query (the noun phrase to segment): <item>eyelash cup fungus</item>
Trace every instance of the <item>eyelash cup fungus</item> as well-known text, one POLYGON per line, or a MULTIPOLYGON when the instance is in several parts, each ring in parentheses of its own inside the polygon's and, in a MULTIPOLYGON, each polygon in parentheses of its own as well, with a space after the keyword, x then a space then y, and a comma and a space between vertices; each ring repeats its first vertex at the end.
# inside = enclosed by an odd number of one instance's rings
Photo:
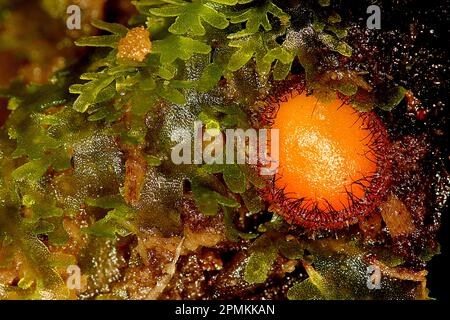
POLYGON ((270 124, 270 128, 279 130, 279 163, 278 170, 263 191, 263 196, 270 204, 271 210, 283 216, 287 222, 313 229, 339 229, 355 223, 361 218, 371 213, 380 203, 385 195, 390 184, 390 162, 386 156, 390 144, 386 129, 378 116, 373 112, 360 112, 337 96, 331 101, 322 101, 313 95, 308 95, 304 90, 293 90, 270 104, 263 113, 263 117, 270 124))

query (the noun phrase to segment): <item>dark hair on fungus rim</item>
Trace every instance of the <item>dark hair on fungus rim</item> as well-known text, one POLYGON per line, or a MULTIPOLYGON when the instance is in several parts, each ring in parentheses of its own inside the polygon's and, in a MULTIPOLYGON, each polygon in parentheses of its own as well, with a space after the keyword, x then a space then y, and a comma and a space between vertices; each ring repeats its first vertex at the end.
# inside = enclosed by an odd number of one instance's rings
POLYGON ((283 216, 287 222, 312 229, 340 229, 355 223, 375 210, 385 196, 391 183, 391 163, 386 155, 390 149, 390 143, 386 129, 381 120, 375 112, 361 112, 353 109, 346 97, 338 96, 331 102, 324 102, 306 92, 304 82, 287 81, 278 87, 261 110, 260 119, 262 125, 280 130, 280 160, 278 173, 268 179, 266 187, 261 190, 262 196, 270 205, 271 210, 283 216))

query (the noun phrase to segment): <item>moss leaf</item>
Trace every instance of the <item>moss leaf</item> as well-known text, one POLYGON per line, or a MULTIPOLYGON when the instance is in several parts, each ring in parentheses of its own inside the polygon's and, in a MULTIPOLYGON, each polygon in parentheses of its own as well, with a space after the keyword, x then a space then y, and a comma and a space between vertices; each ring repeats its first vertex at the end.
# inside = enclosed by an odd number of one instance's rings
POLYGON ((178 59, 187 60, 192 57, 194 53, 207 54, 212 50, 210 46, 198 40, 186 37, 172 35, 162 40, 158 40, 153 42, 153 52, 159 54, 160 54, 160 60, 163 65, 171 64, 178 59))
POLYGON ((214 88, 221 78, 225 68, 220 64, 216 63, 211 63, 205 68, 199 80, 198 87, 199 91, 205 92, 209 91, 214 88))
POLYGON ((245 268, 244 279, 249 283, 263 283, 266 281, 269 272, 274 262, 277 257, 277 253, 271 249, 266 251, 259 251, 253 252, 250 256, 247 264, 245 268))
POLYGON ((129 29, 122 25, 123 24, 113 23, 109 23, 104 21, 98 20, 94 20, 91 24, 98 29, 110 32, 110 33, 119 35, 124 36, 126 35, 129 30, 129 29))
POLYGON ((380 101, 376 106, 381 109, 386 111, 390 111, 396 107, 403 99, 407 91, 404 87, 400 86, 397 86, 387 91, 385 95, 384 96, 384 100, 380 101))
POLYGON ((220 194, 205 187, 198 185, 194 183, 192 186, 192 190, 196 204, 199 210, 205 215, 209 216, 216 215, 219 210, 219 204, 228 207, 239 207, 239 203, 234 200, 235 199, 225 197, 220 194))
POLYGON ((81 92, 80 96, 76 100, 73 105, 73 109, 79 112, 85 112, 89 107, 95 103, 100 93, 104 89, 107 87, 114 81, 115 77, 113 76, 103 74, 97 79, 89 82, 85 84, 81 87, 77 87, 81 92))
POLYGON ((121 38, 121 36, 117 35, 107 35, 105 36, 94 36, 84 37, 79 39, 74 42, 78 46, 103 47, 117 48, 118 44, 118 43, 121 38))
POLYGON ((230 41, 229 45, 230 47, 239 48, 231 55, 227 68, 232 71, 236 71, 243 67, 255 54, 258 51, 264 50, 264 45, 262 37, 259 34, 248 38, 230 41))
POLYGON ((272 30, 272 26, 270 23, 268 15, 269 13, 274 16, 280 19, 282 23, 286 23, 290 19, 289 15, 285 13, 278 7, 270 1, 266 1, 264 5, 260 6, 256 6, 248 9, 235 15, 231 16, 230 22, 235 24, 246 22, 246 28, 236 33, 232 34, 227 37, 230 39, 235 39, 252 35, 258 32, 261 26, 266 32, 272 30))
POLYGON ((186 34, 202 36, 206 34, 202 21, 206 22, 217 29, 223 29, 227 27, 229 23, 224 14, 220 13, 206 3, 200 2, 174 2, 174 5, 162 6, 164 7, 150 9, 150 13, 157 16, 164 17, 176 17, 175 22, 168 28, 169 32, 179 35, 186 34))

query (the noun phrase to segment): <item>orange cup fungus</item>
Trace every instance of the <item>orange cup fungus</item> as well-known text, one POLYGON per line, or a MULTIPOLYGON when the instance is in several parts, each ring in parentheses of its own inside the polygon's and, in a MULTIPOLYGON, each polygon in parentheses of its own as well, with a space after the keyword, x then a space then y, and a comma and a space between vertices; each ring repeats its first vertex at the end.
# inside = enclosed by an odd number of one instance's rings
POLYGON ((308 95, 304 92, 288 95, 276 104, 276 108, 268 108, 276 111, 269 115, 271 127, 279 130, 279 168, 270 185, 265 191, 265 197, 271 204, 271 208, 285 218, 288 222, 314 229, 338 229, 354 223, 360 218, 373 211, 385 194, 389 183, 388 167, 389 163, 385 156, 387 147, 389 143, 386 131, 378 116, 372 112, 359 112, 338 97, 330 102, 323 102, 313 95, 308 95))

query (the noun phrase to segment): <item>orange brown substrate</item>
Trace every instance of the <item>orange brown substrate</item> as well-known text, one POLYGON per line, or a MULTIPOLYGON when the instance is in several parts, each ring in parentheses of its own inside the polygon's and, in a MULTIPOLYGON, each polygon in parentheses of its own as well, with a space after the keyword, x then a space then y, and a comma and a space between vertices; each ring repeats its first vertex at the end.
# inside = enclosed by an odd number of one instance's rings
POLYGON ((276 112, 269 116, 272 129, 279 129, 279 169, 270 185, 265 191, 265 196, 274 211, 283 216, 288 222, 314 229, 338 229, 357 222, 359 218, 368 214, 377 206, 387 191, 389 180, 389 163, 385 156, 388 143, 386 130, 376 114, 371 112, 363 113, 357 111, 337 97, 332 102, 321 102, 315 96, 297 92, 291 93, 277 103, 276 112))

